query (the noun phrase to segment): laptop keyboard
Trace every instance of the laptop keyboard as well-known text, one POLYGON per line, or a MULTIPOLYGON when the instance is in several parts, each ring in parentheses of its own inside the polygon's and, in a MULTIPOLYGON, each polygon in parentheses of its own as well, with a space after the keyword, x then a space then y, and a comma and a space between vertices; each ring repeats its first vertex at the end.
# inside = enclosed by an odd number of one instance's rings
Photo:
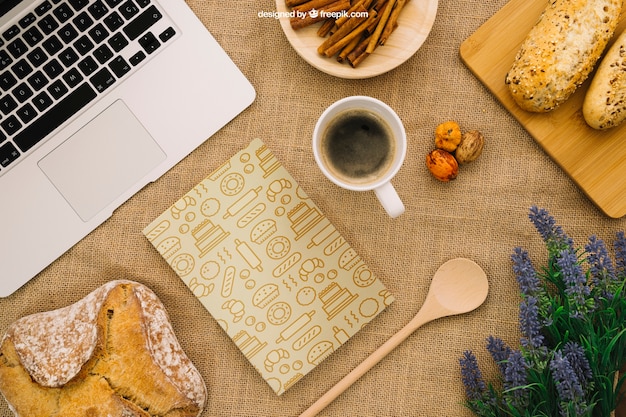
POLYGON ((57 128, 120 80, 128 76, 145 60, 176 35, 174 27, 151 0, 42 0, 33 11, 21 17, 17 23, 5 29, 0 36, 0 174, 7 170, 57 128))

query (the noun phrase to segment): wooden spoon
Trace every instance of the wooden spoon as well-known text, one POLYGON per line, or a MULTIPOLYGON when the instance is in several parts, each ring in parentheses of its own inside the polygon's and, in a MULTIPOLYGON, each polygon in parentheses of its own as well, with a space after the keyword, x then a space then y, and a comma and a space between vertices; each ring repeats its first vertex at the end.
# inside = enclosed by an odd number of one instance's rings
POLYGON ((424 303, 419 311, 411 321, 388 340, 305 411, 299 417, 311 417, 316 415, 370 369, 374 366, 422 325, 439 318, 470 312, 480 306, 486 299, 488 292, 488 283, 486 275, 479 265, 469 259, 457 258, 448 261, 439 267, 434 276, 424 303))

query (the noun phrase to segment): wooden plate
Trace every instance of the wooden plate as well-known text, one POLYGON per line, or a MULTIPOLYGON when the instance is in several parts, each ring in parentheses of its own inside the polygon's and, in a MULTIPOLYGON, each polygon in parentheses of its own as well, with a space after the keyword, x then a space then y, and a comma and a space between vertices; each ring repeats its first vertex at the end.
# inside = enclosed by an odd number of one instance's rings
MULTIPOLYGON (((353 68, 347 63, 338 63, 335 58, 327 58, 318 54, 317 48, 325 40, 316 34, 320 23, 298 30, 293 30, 288 17, 283 17, 279 19, 281 26, 290 43, 299 55, 312 66, 328 74, 342 78, 353 79, 367 78, 382 74, 395 68, 411 57, 422 45, 431 31, 436 15, 439 0, 412 0, 407 2, 398 19, 398 26, 384 45, 376 48, 375 52, 362 62, 357 68, 353 68)), ((284 13, 290 10, 285 4, 285 0, 276 0, 276 8, 279 13, 284 13)))
MULTIPOLYGON (((530 134, 543 149, 572 179, 603 212, 610 217, 619 218, 626 215, 626 124, 606 131, 596 131, 586 124, 582 115, 582 104, 592 76, 562 105, 554 111, 541 114, 524 111, 514 102, 504 82, 507 73, 522 42, 546 6, 547 0, 512 0, 460 45, 460 56, 468 67, 530 134)), ((626 20, 623 13, 613 39, 626 27, 626 20)), ((499 138, 503 140, 513 141, 517 138, 499 138)))

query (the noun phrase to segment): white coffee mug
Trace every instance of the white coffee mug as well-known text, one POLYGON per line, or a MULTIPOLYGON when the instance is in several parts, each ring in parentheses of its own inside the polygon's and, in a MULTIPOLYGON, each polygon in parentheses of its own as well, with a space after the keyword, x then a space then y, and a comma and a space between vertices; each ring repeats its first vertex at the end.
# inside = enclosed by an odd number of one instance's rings
MULTIPOLYGON (((324 111, 316 123, 313 134, 313 151, 316 162, 326 177, 340 187, 355 191, 368 191, 373 190, 387 213, 393 218, 397 217, 405 211, 405 207, 391 182, 403 163, 406 155, 407 145, 406 133, 402 122, 394 110, 380 100, 366 96, 350 96, 335 102, 324 111), (355 158, 368 154, 377 155, 389 154, 384 162, 376 162, 377 169, 367 170, 369 174, 358 177, 355 170, 349 174, 337 161, 342 160, 332 149, 347 149, 344 144, 333 147, 332 143, 342 139, 357 138, 361 135, 367 135, 371 131, 380 131, 381 140, 358 139, 368 143, 380 142, 384 153, 373 150, 360 152, 353 149, 345 154, 355 158), (370 119, 374 128, 370 127, 370 119)), ((349 161, 353 166, 356 161, 349 161)))

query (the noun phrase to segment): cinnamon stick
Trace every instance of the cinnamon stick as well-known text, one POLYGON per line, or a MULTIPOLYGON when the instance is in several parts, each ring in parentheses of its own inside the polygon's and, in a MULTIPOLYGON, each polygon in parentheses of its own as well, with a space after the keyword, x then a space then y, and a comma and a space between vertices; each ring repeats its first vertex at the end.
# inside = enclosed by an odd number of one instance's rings
POLYGON ((366 20, 365 13, 368 11, 362 7, 358 16, 352 17, 334 33, 321 44, 318 48, 318 53, 323 54, 329 48, 350 33, 354 29, 364 21, 366 20))
POLYGON ((285 0, 285 2, 286 6, 291 7, 293 7, 304 3, 311 0, 285 0))
POLYGON ((346 45, 337 56, 337 61, 341 63, 342 62, 346 59, 349 53, 353 51, 362 39, 362 37, 354 37, 351 42, 346 45))
POLYGON ((368 36, 374 33, 379 22, 384 12, 385 8, 388 3, 387 0, 383 0, 380 4, 379 8, 374 7, 373 10, 377 11, 377 14, 376 19, 373 20, 368 27, 365 32, 368 36))
POLYGON ((368 45, 371 38, 371 35, 362 40, 352 51, 348 54, 347 59, 351 66, 355 69, 369 54, 366 50, 368 45))
POLYGON ((377 45, 385 25, 391 14, 392 9, 395 4, 396 0, 389 0, 388 4, 385 7, 385 9, 375 30, 369 43, 367 48, 367 52, 371 54, 373 52, 377 45))
POLYGON ((374 7, 376 11, 380 13, 385 5, 387 4, 388 0, 377 0, 377 2, 372 6, 374 7))
POLYGON ((356 58, 351 61, 349 61, 351 66, 354 68, 355 68, 363 62, 363 61, 371 54, 366 51, 365 51, 360 55, 356 57, 356 58))
POLYGON ((406 0, 397 0, 396 5, 391 14, 381 34, 380 38, 378 42, 380 45, 384 45, 384 44, 397 25, 398 18, 402 9, 406 3, 406 0))
POLYGON ((355 2, 353 6, 351 6, 347 11, 347 15, 343 16, 336 20, 336 24, 338 28, 339 27, 345 23, 349 18, 351 14, 352 13, 358 10, 359 7, 362 7, 368 10, 372 1, 373 0, 360 0, 355 2))
POLYGON ((335 24, 335 20, 331 18, 330 18, 326 20, 325 20, 318 30, 316 34, 320 37, 325 37, 330 33, 333 28, 335 24))
POLYGON ((329 47, 322 53, 328 57, 332 57, 347 45, 355 38, 359 38, 368 26, 371 20, 373 20, 376 16, 376 12, 371 10, 367 19, 358 25, 355 29, 351 31, 345 36, 329 47))

